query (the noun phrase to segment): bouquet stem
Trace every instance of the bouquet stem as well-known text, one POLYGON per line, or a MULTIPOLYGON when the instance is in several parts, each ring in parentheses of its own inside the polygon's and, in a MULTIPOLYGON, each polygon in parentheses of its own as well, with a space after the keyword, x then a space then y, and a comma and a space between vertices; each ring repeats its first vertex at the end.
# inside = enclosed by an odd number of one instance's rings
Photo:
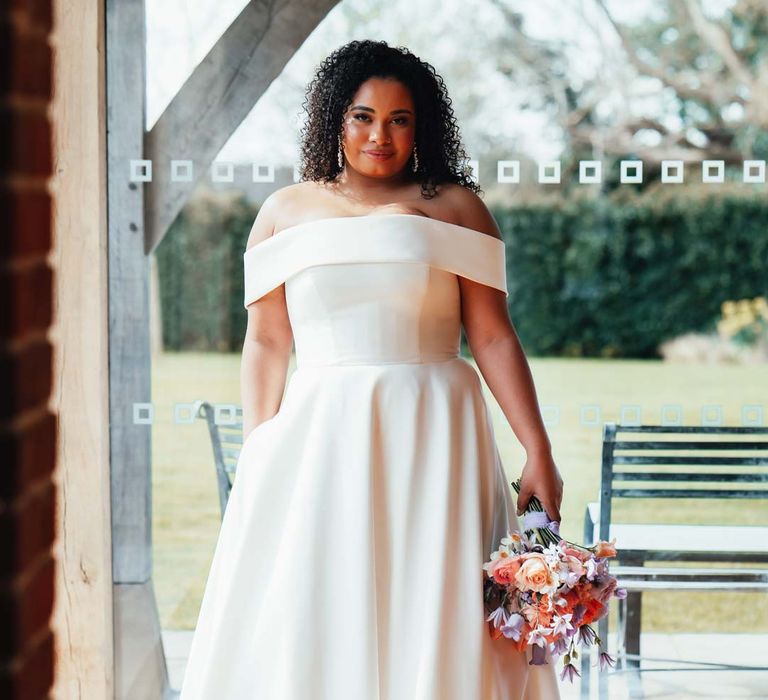
MULTIPOLYGON (((562 537, 548 528, 535 528, 531 530, 526 530, 526 532, 532 532, 537 541, 545 547, 553 544, 558 545, 561 541, 564 542, 569 546, 584 551, 592 551, 592 549, 576 543, 571 542, 562 537)), ((533 512, 544 512, 544 509, 539 499, 535 495, 530 498, 524 513, 533 512)), ((517 494, 520 492, 520 479, 518 479, 511 484, 517 494)))

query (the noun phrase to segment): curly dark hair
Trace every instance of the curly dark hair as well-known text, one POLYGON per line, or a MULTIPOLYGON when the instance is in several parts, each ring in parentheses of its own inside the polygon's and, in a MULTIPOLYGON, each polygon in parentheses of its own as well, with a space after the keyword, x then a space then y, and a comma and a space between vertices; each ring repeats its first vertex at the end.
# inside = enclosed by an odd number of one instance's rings
POLYGON ((411 178, 421 183, 421 196, 430 200, 436 193, 435 186, 444 183, 457 183, 477 193, 483 192, 465 170, 467 157, 461 142, 459 131, 445 84, 432 65, 421 60, 404 47, 391 48, 385 41, 355 40, 335 50, 321 63, 307 88, 303 108, 308 115, 301 131, 301 180, 332 182, 341 171, 337 158, 343 116, 361 84, 372 77, 397 79, 409 89, 415 104, 416 116, 415 142, 418 147, 419 167, 417 172, 406 166, 411 178))

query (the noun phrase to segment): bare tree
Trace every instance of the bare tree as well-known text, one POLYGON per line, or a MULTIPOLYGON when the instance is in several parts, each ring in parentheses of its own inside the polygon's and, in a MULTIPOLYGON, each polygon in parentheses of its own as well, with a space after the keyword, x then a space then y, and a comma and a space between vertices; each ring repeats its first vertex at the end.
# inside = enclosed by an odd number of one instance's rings
POLYGON ((565 43, 530 38, 523 25, 522 16, 502 0, 489 0, 507 21, 506 47, 495 46, 500 57, 499 69, 517 84, 526 83, 537 92, 530 105, 549 110, 562 131, 565 143, 566 173, 581 158, 639 157, 652 167, 663 159, 676 158, 686 160, 716 159, 739 165, 744 158, 764 157, 768 151, 768 4, 763 0, 739 0, 720 17, 707 17, 698 0, 670 0, 660 4, 661 16, 649 17, 637 25, 627 26, 616 19, 606 0, 572 0, 566 4, 583 25, 603 58, 600 66, 587 76, 575 77, 573 56, 565 43))

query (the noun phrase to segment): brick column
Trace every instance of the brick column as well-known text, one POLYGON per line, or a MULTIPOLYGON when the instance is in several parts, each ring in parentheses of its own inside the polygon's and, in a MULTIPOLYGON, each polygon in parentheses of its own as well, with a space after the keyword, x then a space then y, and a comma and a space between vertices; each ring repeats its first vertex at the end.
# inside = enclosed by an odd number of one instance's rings
POLYGON ((51 550, 55 534, 56 488, 53 476, 56 459, 57 421, 48 406, 52 387, 52 345, 47 335, 52 322, 53 271, 46 260, 51 249, 51 198, 47 189, 51 168, 51 128, 47 114, 51 93, 52 57, 48 39, 52 28, 51 0, 12 0, 0 6, 0 514, 0 698, 11 700, 48 697, 54 673, 54 641, 50 621, 54 591, 54 558, 51 550))

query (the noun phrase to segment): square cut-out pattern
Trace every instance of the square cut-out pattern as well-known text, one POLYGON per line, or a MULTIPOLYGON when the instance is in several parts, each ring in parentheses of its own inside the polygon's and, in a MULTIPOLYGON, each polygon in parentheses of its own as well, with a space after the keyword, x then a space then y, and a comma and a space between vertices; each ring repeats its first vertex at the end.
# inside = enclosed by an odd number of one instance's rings
MULTIPOLYGON (((496 181, 502 184, 519 184, 522 180, 521 160, 497 160, 496 165, 496 181)), ((661 160, 661 182, 667 184, 684 183, 686 165, 696 165, 693 161, 673 160, 661 160)), ((560 160, 543 160, 536 163, 537 181, 541 184, 561 184, 562 164, 560 160)), ((699 164, 701 168, 702 182, 710 184, 723 184, 726 180, 726 163, 722 160, 702 160, 699 164)), ((579 160, 578 184, 600 184, 603 180, 603 163, 599 160, 579 160)), ((755 184, 764 184, 766 180, 766 160, 743 160, 741 182, 755 184)), ((169 177, 171 182, 189 183, 194 181, 194 162, 188 159, 172 159, 170 163, 169 177)), ((643 182, 644 164, 642 160, 620 160, 620 183, 625 184, 638 184, 643 182)), ((129 178, 131 182, 144 183, 153 181, 153 161, 148 159, 129 159, 129 178)), ((231 183, 235 181, 235 163, 215 160, 210 166, 210 181, 216 183, 231 183)), ((251 178, 254 183, 276 183, 276 165, 272 163, 262 163, 252 162, 251 167, 251 178)), ((465 172, 474 182, 479 183, 479 160, 470 158, 465 165, 465 172)), ((293 164, 292 169, 292 179, 295 184, 300 181, 300 166, 293 164)))

